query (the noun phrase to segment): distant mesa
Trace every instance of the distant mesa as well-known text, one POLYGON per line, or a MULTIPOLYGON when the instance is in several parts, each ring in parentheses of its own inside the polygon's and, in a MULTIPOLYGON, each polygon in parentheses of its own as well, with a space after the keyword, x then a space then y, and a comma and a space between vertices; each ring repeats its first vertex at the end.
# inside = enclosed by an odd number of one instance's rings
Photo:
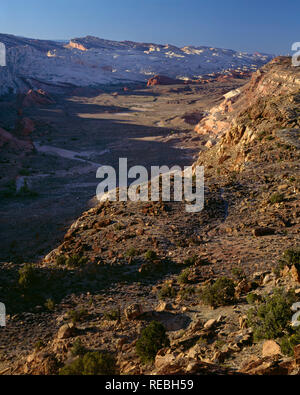
POLYGON ((124 83, 138 83, 145 84, 150 77, 149 86, 191 83, 204 84, 213 80, 222 74, 228 74, 224 79, 233 78, 241 78, 242 73, 255 71, 271 60, 274 56, 262 54, 254 54, 204 46, 196 47, 186 46, 182 48, 171 45, 126 41, 114 41, 91 36, 72 38, 69 42, 32 39, 10 35, 0 33, 0 41, 7 47, 7 61, 10 67, 0 69, 0 96, 11 93, 22 93, 28 89, 28 82, 31 88, 42 89, 52 93, 64 93, 76 87, 100 87, 104 85, 124 83), (227 73, 233 70, 237 72, 237 76, 231 76, 227 73))

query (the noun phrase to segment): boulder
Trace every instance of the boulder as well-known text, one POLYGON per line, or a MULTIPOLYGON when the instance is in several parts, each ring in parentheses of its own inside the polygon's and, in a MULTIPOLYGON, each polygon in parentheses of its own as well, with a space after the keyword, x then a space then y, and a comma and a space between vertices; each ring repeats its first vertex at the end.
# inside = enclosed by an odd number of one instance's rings
POLYGON ((169 303, 165 303, 167 302, 160 301, 155 310, 157 311, 155 312, 161 312, 168 311, 172 310, 172 305, 169 303))
POLYGON ((261 237, 273 235, 275 234, 275 230, 271 228, 266 228, 261 227, 253 229, 253 235, 256 237, 261 237))
POLYGON ((262 356, 265 357, 270 357, 278 355, 281 355, 281 349, 278 343, 272 340, 268 340, 264 342, 262 352, 262 356))
POLYGON ((143 307, 139 304, 133 304, 129 306, 124 310, 124 314, 127 320, 133 320, 137 318, 144 313, 143 307))
POLYGON ((58 331, 57 335, 57 339, 65 339, 70 338, 74 336, 76 331, 75 325, 73 323, 69 323, 69 324, 62 325, 58 331))
POLYGON ((204 326, 205 329, 210 329, 216 325, 217 321, 218 320, 212 319, 211 319, 205 323, 204 326))
POLYGON ((300 271, 299 267, 298 267, 295 265, 293 265, 290 270, 290 273, 293 280, 294 281, 298 283, 300 283, 300 271))
POLYGON ((239 372, 244 374, 251 375, 286 375, 289 373, 289 369, 283 364, 281 360, 276 357, 266 357, 261 359, 257 358, 253 358, 249 361, 247 361, 239 372))

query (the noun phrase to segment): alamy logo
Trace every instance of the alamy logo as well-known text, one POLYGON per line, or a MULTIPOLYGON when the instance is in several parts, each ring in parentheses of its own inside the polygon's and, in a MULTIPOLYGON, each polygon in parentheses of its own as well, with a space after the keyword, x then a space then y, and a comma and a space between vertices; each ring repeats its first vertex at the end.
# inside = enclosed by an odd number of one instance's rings
POLYGON ((99 201, 118 201, 125 202, 129 200, 135 202, 139 201, 144 202, 157 202, 161 200, 165 202, 169 202, 173 200, 177 202, 186 201, 186 212, 191 213, 196 213, 202 211, 204 207, 204 167, 198 166, 194 168, 185 166, 183 171, 180 166, 173 166, 171 169, 166 166, 152 166, 151 171, 150 180, 147 169, 143 166, 135 166, 129 169, 127 158, 119 158, 119 188, 117 192, 117 175, 115 169, 110 166, 103 166, 98 169, 97 174, 97 178, 104 179, 97 187, 96 195, 99 201), (134 183, 128 186, 128 179, 135 179, 134 183))
POLYGON ((294 303, 291 309, 295 313, 292 318, 292 327, 299 327, 300 325, 300 302, 294 303))
POLYGON ((0 67, 5 67, 6 65, 6 49, 5 44, 4 44, 0 42, 0 67))
POLYGON ((0 303, 0 327, 5 327, 6 325, 6 309, 4 304, 2 303, 0 303))
POLYGON ((292 46, 292 51, 295 52, 296 52, 292 57, 292 65, 295 67, 299 67, 300 65, 300 42, 294 42, 292 46))

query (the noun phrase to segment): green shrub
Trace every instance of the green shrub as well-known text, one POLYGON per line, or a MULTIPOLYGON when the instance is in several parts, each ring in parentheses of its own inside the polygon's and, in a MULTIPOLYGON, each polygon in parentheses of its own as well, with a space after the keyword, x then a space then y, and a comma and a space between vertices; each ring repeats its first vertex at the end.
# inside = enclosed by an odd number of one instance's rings
POLYGON ((76 339, 76 340, 73 345, 71 349, 71 354, 74 356, 83 356, 85 355, 87 351, 85 347, 83 345, 80 339, 76 339))
POLYGON ((128 251, 127 249, 126 256, 129 257, 134 257, 138 255, 138 251, 133 247, 131 247, 128 251))
POLYGON ((63 255, 58 255, 60 256, 56 256, 55 261, 56 261, 56 265, 58 266, 62 266, 66 265, 66 260, 67 258, 63 255))
POLYGON ((195 255, 192 257, 188 257, 190 258, 185 259, 184 264, 188 266, 192 266, 196 263, 197 259, 197 256, 195 255))
POLYGON ((143 363, 153 362, 156 356, 157 352, 161 349, 170 345, 169 337, 166 334, 166 329, 161 323, 153 321, 149 326, 142 330, 141 335, 136 344, 136 351, 138 355, 143 363))
POLYGON ((288 335, 283 337, 281 342, 280 344, 282 353, 288 356, 293 356, 294 354, 294 348, 298 345, 300 344, 300 328, 297 328, 295 332, 289 336, 288 335))
POLYGON ((45 306, 49 311, 53 311, 55 307, 55 302, 51 299, 47 299, 46 303, 45 301, 45 306))
POLYGON ((38 276, 36 268, 31 264, 25 264, 24 267, 19 270, 19 278, 18 282, 20 287, 24 290, 29 290, 37 285, 38 281, 38 276))
POLYGON ((181 272, 177 278, 177 280, 179 284, 187 284, 189 283, 189 279, 190 271, 189 269, 185 269, 185 270, 181 272))
POLYGON ((165 284, 160 290, 158 293, 158 295, 159 299, 172 298, 174 298, 176 295, 177 294, 176 291, 172 285, 165 284))
POLYGON ((251 293, 247 295, 246 299, 249 305, 250 303, 251 305, 256 303, 257 302, 261 301, 261 296, 254 293, 251 293))
POLYGON ((245 274, 243 269, 238 267, 234 267, 232 270, 232 273, 234 277, 238 280, 241 280, 245 278, 245 274))
POLYGON ((151 250, 150 250, 146 252, 145 257, 147 260, 152 261, 156 260, 158 258, 156 252, 151 250))
POLYGON ((83 266, 87 263, 88 259, 86 257, 76 254, 75 254, 66 259, 66 265, 71 268, 74 267, 79 267, 83 266))
POLYGON ((179 296, 183 299, 187 299, 192 296, 195 295, 195 288, 192 286, 186 286, 182 288, 179 292, 179 296))
POLYGON ((216 307, 230 304, 234 301, 235 289, 235 285, 232 280, 224 277, 218 279, 213 285, 209 285, 200 293, 200 297, 203 302, 213 307, 216 307))
POLYGON ((263 339, 275 339, 284 335, 284 331, 288 329, 292 317, 291 312, 291 307, 295 300, 295 294, 292 292, 286 292, 281 289, 276 289, 272 296, 265 296, 259 306, 251 309, 248 313, 248 324, 253 328, 254 340, 257 341, 263 339))
POLYGON ((272 271, 278 279, 278 277, 280 277, 282 271, 285 267, 285 265, 284 261, 280 261, 272 270, 272 271))
POLYGON ((73 256, 67 257, 63 255, 60 255, 56 257, 56 265, 61 266, 66 266, 70 268, 82 267, 83 266, 88 262, 88 258, 78 254, 74 254, 73 256))
POLYGON ((76 376, 83 375, 114 375, 116 372, 116 363, 115 358, 111 355, 106 353, 100 352, 87 352, 84 356, 77 359, 70 364, 62 368, 59 373, 61 375, 72 375, 76 376))
POLYGON ((108 312, 105 312, 104 315, 104 319, 110 321, 119 321, 121 317, 119 316, 121 315, 119 310, 112 310, 108 312))
POLYGON ((86 310, 82 309, 80 310, 70 310, 68 313, 68 317, 74 324, 78 322, 81 322, 87 317, 88 313, 86 310))
POLYGON ((284 195, 277 192, 278 193, 274 193, 270 198, 269 201, 271 204, 280 203, 284 201, 284 195))
POLYGON ((289 249, 284 252, 283 257, 283 261, 286 265, 291 266, 296 265, 300 265, 300 248, 295 248, 297 249, 289 249))

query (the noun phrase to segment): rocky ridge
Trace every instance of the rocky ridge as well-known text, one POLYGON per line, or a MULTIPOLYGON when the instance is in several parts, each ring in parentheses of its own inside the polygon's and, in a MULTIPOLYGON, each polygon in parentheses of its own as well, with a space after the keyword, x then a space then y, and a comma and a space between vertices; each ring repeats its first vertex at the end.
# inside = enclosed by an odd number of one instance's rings
POLYGON ((210 73, 235 70, 241 73, 256 70, 271 59, 271 55, 259 54, 251 54, 223 49, 203 47, 189 47, 179 48, 175 46, 140 43, 111 41, 89 36, 82 38, 72 39, 69 43, 44 40, 36 40, 4 34, 0 34, 0 42, 6 45, 7 59, 7 67, 0 67, 0 95, 12 92, 23 92, 29 89, 41 88, 53 92, 79 87, 98 86, 102 84, 116 84, 132 82, 146 82, 149 78, 158 74, 166 75, 170 78, 177 79, 190 79, 210 73))

